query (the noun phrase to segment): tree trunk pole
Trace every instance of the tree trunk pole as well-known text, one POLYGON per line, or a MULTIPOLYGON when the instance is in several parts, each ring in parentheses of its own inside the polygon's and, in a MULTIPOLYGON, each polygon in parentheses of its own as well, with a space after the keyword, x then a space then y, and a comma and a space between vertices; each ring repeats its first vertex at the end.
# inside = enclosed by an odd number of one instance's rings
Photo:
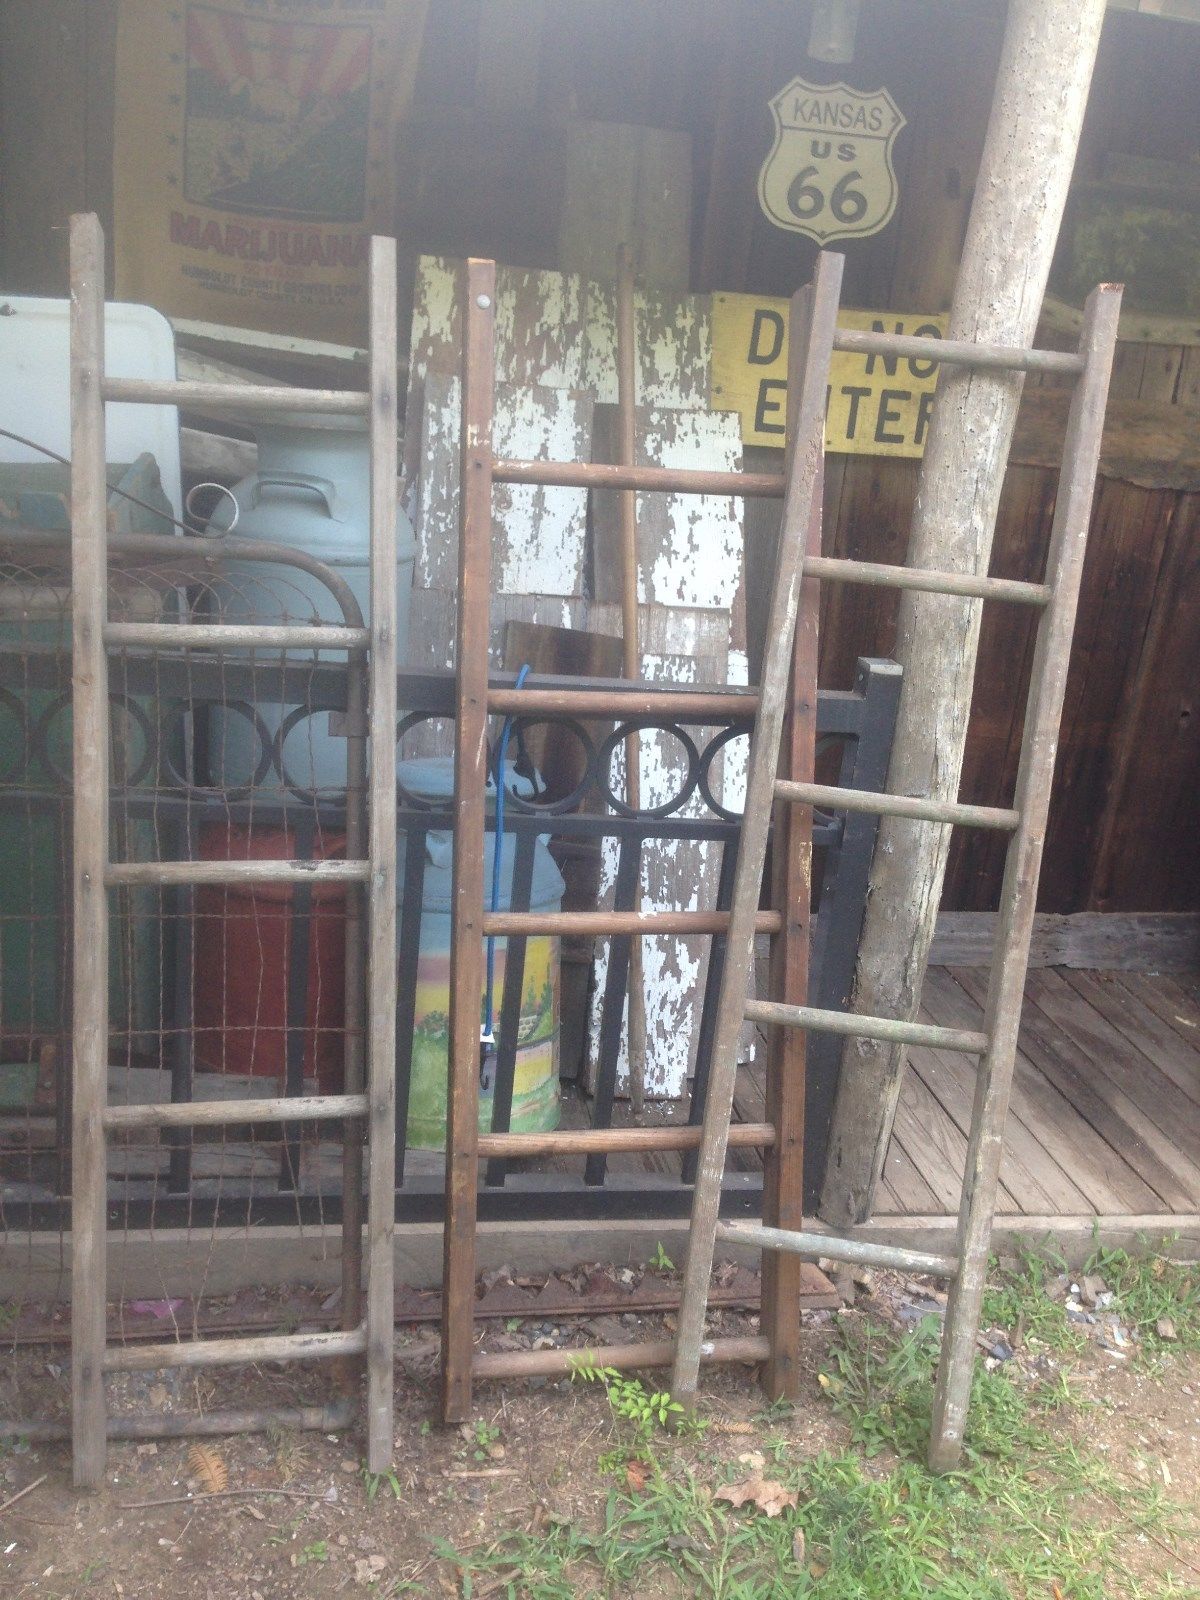
MULTIPOLYGON (((1033 343, 1079 140, 1106 0, 1011 0, 993 103, 950 316, 949 338, 1020 346, 1033 343)), ((915 504, 909 559, 914 566, 977 573, 987 569, 1022 381, 1020 374, 942 368, 915 504)), ((905 592, 900 607, 896 656, 905 671, 887 787, 896 794, 951 800, 958 790, 976 659, 981 602, 905 592)), ((850 1010, 911 1020, 917 1013, 952 834, 948 826, 885 818, 881 819, 850 1010)), ((847 1225, 869 1216, 889 1141, 905 1060, 904 1047, 848 1038, 843 1057, 820 1214, 833 1225, 847 1225)))

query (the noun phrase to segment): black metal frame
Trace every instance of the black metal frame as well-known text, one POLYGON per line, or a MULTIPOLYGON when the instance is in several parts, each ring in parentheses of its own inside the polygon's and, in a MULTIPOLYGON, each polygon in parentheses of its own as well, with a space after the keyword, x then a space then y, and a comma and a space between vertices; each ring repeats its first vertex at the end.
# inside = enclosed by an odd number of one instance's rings
MULTIPOLYGON (((710 767, 725 745, 748 730, 750 715, 731 691, 729 718, 698 739, 692 721, 636 718, 621 723, 597 747, 576 719, 539 713, 530 723, 566 723, 584 747, 586 771, 576 792, 549 804, 509 794, 506 829, 516 837, 512 909, 528 909, 536 838, 548 834, 559 840, 616 838, 621 842, 613 909, 634 910, 641 850, 649 839, 711 840, 722 852, 716 909, 727 910, 740 823, 711 793, 710 767), (609 759, 631 727, 668 731, 689 756, 685 784, 668 804, 632 814, 608 786, 609 759), (705 815, 681 814, 695 793, 703 798, 705 815), (603 811, 576 809, 587 794, 603 811)), ((120 792, 122 815, 158 823, 180 857, 192 857, 204 822, 250 820, 294 828, 299 855, 311 855, 317 827, 339 829, 343 811, 308 791, 286 789, 281 766, 284 729, 274 738, 250 712, 264 745, 258 777, 274 767, 280 795, 232 798, 201 785, 167 758, 169 729, 144 727, 149 749, 120 792), (161 786, 137 788, 151 772, 161 786)), ((110 665, 110 695, 129 706, 148 694, 171 703, 180 726, 203 705, 265 703, 303 707, 305 715, 345 712, 345 664, 248 661, 196 653, 186 656, 117 655, 110 665)), ((611 1174, 603 1154, 587 1156, 581 1174, 515 1172, 504 1158, 492 1157, 482 1176, 478 1211, 482 1220, 678 1217, 688 1213, 695 1157, 682 1157, 679 1176, 611 1174)), ((172 1130, 166 1179, 131 1182, 109 1213, 113 1227, 184 1226, 332 1220, 341 1206, 336 1194, 307 1194, 298 1188, 301 1124, 291 1124, 283 1143, 277 1192, 207 1196, 191 1192, 191 1130, 172 1130)), ((410 1222, 442 1219, 442 1178, 405 1175, 405 1150, 426 836, 453 829, 453 813, 402 793, 399 826, 406 839, 399 941, 397 1092, 397 1219, 410 1222)), ((809 994, 814 1005, 843 1006, 850 988, 877 822, 873 816, 815 817, 814 845, 824 856, 809 994)), ((840 748, 839 785, 880 790, 886 775, 900 684, 894 663, 860 659, 853 691, 822 691, 818 698, 818 750, 840 748)), ((195 889, 163 890, 176 934, 166 956, 176 975, 167 1024, 179 1042, 171 1064, 173 1101, 191 1098, 194 1070, 190 980, 195 889)), ((611 942, 601 1014, 592 1124, 611 1126, 631 938, 617 935, 611 942)), ((285 1095, 302 1095, 312 892, 294 889, 287 991, 285 1095)), ((840 1054, 838 1039, 818 1034, 809 1041, 806 1140, 809 1198, 818 1190, 840 1054)), ((511 1107, 526 940, 509 938, 499 1024, 493 1130, 507 1131, 511 1107)), ((71 796, 44 748, 46 713, 35 724, 24 717, 27 787, 0 779, 0 816, 15 807, 44 806, 64 818, 71 796), (33 787, 39 766, 45 787, 33 787)), ((0 650, 0 696, 11 710, 30 689, 70 694, 64 658, 55 649, 0 650)), ((450 718, 455 690, 451 673, 400 673, 401 735, 424 721, 450 718)), ((701 1123, 724 946, 721 935, 712 940, 688 1121, 701 1123)), ((5 1225, 48 1230, 67 1225, 68 1199, 60 1196, 4 1201, 5 1225)), ((755 1213, 761 1200, 761 1172, 729 1172, 724 1203, 733 1212, 755 1213)), ((529 686, 556 687, 556 680, 529 679, 529 686)))

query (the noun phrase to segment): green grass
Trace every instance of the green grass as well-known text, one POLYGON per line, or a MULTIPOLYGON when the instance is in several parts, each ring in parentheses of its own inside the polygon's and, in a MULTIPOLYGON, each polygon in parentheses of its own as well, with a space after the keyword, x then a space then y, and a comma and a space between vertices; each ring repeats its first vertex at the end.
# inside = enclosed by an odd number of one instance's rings
MULTIPOLYGON (((1144 1253, 1132 1256, 1124 1250, 1097 1248, 1084 1270, 1100 1275, 1115 1297, 1111 1310, 1117 1311, 1126 1327, 1134 1329, 1148 1354, 1161 1354, 1173 1349, 1200 1351, 1200 1267, 1171 1261, 1165 1253, 1144 1253), (1165 1340, 1157 1333, 1157 1323, 1166 1318, 1174 1325, 1175 1340, 1165 1340)), ((1163 1241, 1162 1250, 1167 1251, 1171 1241, 1163 1241)))
POLYGON ((976 1371, 963 1469, 939 1479, 924 1469, 937 1342, 933 1320, 902 1336, 857 1323, 842 1324, 822 1384, 833 1410, 848 1424, 855 1447, 794 1463, 777 1417, 764 1422, 765 1475, 798 1493, 797 1509, 774 1519, 715 1500, 715 1490, 748 1472, 744 1464, 709 1464, 678 1442, 654 1438, 649 1481, 639 1494, 610 1487, 588 1523, 560 1518, 538 1533, 507 1532, 485 1547, 463 1555, 442 1544, 438 1553, 459 1568, 464 1598, 480 1591, 527 1600, 569 1600, 615 1595, 708 1597, 712 1600, 1010 1600, 1108 1600, 1115 1595, 1151 1600, 1200 1596, 1192 1575, 1181 1561, 1178 1575, 1147 1579, 1130 1570, 1129 1561, 1150 1547, 1158 1570, 1171 1568, 1171 1540, 1192 1529, 1186 1514, 1153 1490, 1119 1479, 1101 1457, 1074 1443, 1067 1425, 1074 1402, 1066 1380, 1030 1384, 1006 1368, 976 1371))
MULTIPOLYGON (((1200 1268, 1169 1259, 1170 1240, 1163 1240, 1158 1250, 1151 1247, 1137 1254, 1098 1246, 1075 1278, 1088 1274, 1098 1275, 1114 1297, 1102 1314, 1116 1314, 1122 1326, 1136 1336, 1139 1357, 1152 1361, 1173 1350, 1200 1350, 1200 1268), (1162 1338, 1157 1328, 1165 1319, 1174 1327, 1174 1338, 1162 1338)), ((999 1326, 1034 1349, 1038 1343, 1060 1353, 1078 1353, 1089 1341, 1084 1327, 1067 1319, 1064 1303, 1048 1293, 1052 1280, 1065 1271, 1066 1263, 1049 1251, 1026 1251, 1014 1265, 993 1262, 983 1306, 982 1327, 999 1326)))
POLYGON ((1027 1251, 1013 1264, 992 1263, 982 1309, 981 1324, 984 1328, 997 1327, 1032 1346, 1035 1341, 1054 1351, 1072 1353, 1082 1350, 1087 1341, 1083 1328, 1068 1319, 1063 1301, 1051 1297, 1048 1290, 1053 1280, 1066 1270, 1066 1262, 1048 1252, 1027 1251))

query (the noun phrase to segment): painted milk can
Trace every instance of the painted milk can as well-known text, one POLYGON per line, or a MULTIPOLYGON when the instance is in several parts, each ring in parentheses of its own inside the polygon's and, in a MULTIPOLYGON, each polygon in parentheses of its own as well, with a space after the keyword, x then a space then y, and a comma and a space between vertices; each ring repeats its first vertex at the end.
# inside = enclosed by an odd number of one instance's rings
MULTIPOLYGON (((367 620, 370 612, 370 495, 369 440, 362 419, 338 416, 253 423, 259 449, 258 468, 219 502, 207 527, 213 535, 229 532, 234 549, 240 536, 288 545, 328 565, 350 587, 367 620)), ((284 565, 233 560, 217 588, 220 619, 230 623, 343 622, 341 607, 318 577, 284 565)), ((277 737, 285 718, 294 713, 282 750, 286 781, 295 788, 342 795, 346 782, 346 738, 327 711, 304 717, 302 709, 259 698, 255 707, 269 735, 277 737)), ((209 728, 214 781, 231 788, 250 784, 262 755, 259 737, 244 715, 215 709, 209 728)), ((397 508, 397 649, 404 660, 417 544, 409 517, 397 508)), ((343 650, 295 651, 302 661, 346 659, 343 650)))
MULTIPOLYGON (((421 905, 420 940, 406 1143, 413 1148, 442 1149, 445 1145, 447 1107, 450 941, 453 841, 451 833, 438 831, 427 834, 421 905)), ((556 1129, 559 1119, 559 940, 546 937, 527 938, 510 1129, 521 1133, 556 1129)), ((444 757, 399 761, 396 772, 401 786, 419 801, 448 802, 453 795, 453 763, 444 757)), ((551 855, 547 836, 536 839, 529 910, 545 912, 560 910, 565 883, 551 855)), ((501 843, 499 910, 510 910, 517 840, 508 830, 501 843)), ((493 1070, 482 1075, 479 1106, 479 1131, 491 1129, 495 1081, 493 1070)), ((496 939, 494 1010, 498 1032, 504 985, 507 940, 496 939)), ((485 838, 484 866, 485 904, 490 906, 496 835, 489 831, 485 838)), ((509 765, 507 783, 510 792, 531 792, 509 765)), ((403 904, 404 883, 402 869, 398 893, 403 904)))

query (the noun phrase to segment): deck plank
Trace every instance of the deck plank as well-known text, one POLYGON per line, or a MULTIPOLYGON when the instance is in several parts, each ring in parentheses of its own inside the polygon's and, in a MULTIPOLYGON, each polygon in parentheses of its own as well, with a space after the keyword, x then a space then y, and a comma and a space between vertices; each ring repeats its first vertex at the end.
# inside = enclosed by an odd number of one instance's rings
POLYGON ((1133 1045, 1190 1100, 1200 1102, 1200 1028, 1194 1046, 1190 1046, 1177 1030, 1117 980, 1117 975, 1097 972, 1073 971, 1061 974, 1075 991, 1099 1013, 1107 1026, 1121 1035, 1133 1045))
MULTIPOLYGON (((1110 1148, 1110 1156, 1120 1156, 1141 1185, 1149 1191, 1149 1200, 1132 1208, 1144 1211, 1193 1209, 1188 1185, 1160 1152, 1159 1131, 1100 1069, 1090 1053, 1064 1034, 1050 1016, 1027 1000, 1020 1030, 1021 1049, 1038 1070, 1067 1096, 1081 1120, 1095 1130, 1110 1148)), ((980 1004, 986 993, 986 975, 970 969, 955 969, 954 976, 980 1004)))
MULTIPOLYGON (((923 1082, 910 1072, 902 1080, 893 1134, 914 1162, 946 1211, 958 1212, 967 1146, 966 1137, 923 1082)), ((1011 1191, 1001 1183, 997 1203, 1006 1211, 1020 1211, 1020 1207, 1011 1191)))
MULTIPOLYGON (((1018 1199, 1020 1209, 1027 1213, 1076 1212, 1087 1209, 1086 1196, 1046 1151, 1024 1122, 1012 1109, 1007 1122, 1001 1166, 1001 1180, 1018 1199)), ((975 1087, 975 1068, 966 1058, 950 1052, 920 1048, 909 1051, 910 1069, 918 1075, 965 1135, 969 1135, 975 1087)))
MULTIPOLYGON (((1037 1127, 1039 1141, 1085 1194, 1090 1212, 1106 1214, 1158 1212, 1164 1204, 1128 1163, 1108 1145, 1076 1109, 1068 1093, 1045 1075, 1022 1047, 1016 1062, 1013 1100, 1025 1125, 1037 1127)), ((929 972, 925 988, 925 1005, 940 1024, 978 1029, 981 1023, 987 975, 971 969, 938 969, 929 972)))
POLYGON ((1200 1049, 1200 1000, 1191 981, 1185 978, 1120 973, 1120 978, 1125 987, 1175 1031, 1191 1049, 1200 1049))
POLYGON ((1031 1025, 1051 1030, 1061 1053, 1091 1067, 1096 1074, 1095 1083, 1114 1110, 1177 1179, 1182 1190, 1172 1198, 1191 1210, 1200 1199, 1200 1166, 1186 1152, 1200 1148, 1200 1106, 1155 1066, 1155 1062, 1118 1032, 1052 968, 1030 974, 1026 995, 1031 1025))

